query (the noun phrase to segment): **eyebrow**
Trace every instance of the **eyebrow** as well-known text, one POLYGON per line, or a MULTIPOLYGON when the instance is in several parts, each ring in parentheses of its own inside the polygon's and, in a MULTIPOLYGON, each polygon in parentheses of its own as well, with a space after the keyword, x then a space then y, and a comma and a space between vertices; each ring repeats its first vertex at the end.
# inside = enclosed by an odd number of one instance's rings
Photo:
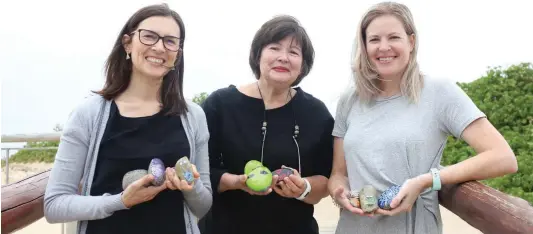
MULTIPOLYGON (((387 36, 397 35, 401 34, 397 32, 393 32, 391 34, 390 32, 387 36)), ((374 34, 370 35, 369 34, 368 38, 378 37, 378 35, 374 34)))

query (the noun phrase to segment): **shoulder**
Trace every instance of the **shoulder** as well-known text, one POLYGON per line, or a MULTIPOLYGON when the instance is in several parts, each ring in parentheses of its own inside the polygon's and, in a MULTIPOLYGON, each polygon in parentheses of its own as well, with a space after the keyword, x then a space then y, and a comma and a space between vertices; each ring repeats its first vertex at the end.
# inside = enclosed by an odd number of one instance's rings
POLYGON ((205 120, 205 113, 204 111, 199 104, 196 103, 191 100, 187 99, 186 102, 187 107, 188 111, 188 115, 192 116, 194 120, 198 122, 199 121, 205 120))
POLYGON ((85 120, 92 120, 96 118, 101 109, 102 105, 104 105, 107 101, 101 96, 97 94, 91 94, 91 95, 87 97, 84 99, 74 107, 70 114, 71 117, 82 118, 85 120))
POLYGON ((445 92, 459 88, 459 87, 455 81, 449 78, 437 76, 432 76, 424 75, 423 80, 424 78, 424 85, 423 89, 426 91, 437 92, 445 92))
POLYGON ((206 99, 201 105, 201 106, 204 110, 211 109, 215 109, 219 106, 224 104, 225 103, 233 103, 235 99, 236 100, 238 92, 235 86, 236 85, 229 85, 229 86, 222 88, 220 88, 214 91, 208 95, 206 99))
POLYGON ((307 112, 315 116, 320 115, 328 119, 333 117, 332 116, 325 103, 324 102, 313 95, 307 92, 300 88, 297 89, 298 93, 299 91, 299 96, 298 100, 296 104, 298 105, 307 112))

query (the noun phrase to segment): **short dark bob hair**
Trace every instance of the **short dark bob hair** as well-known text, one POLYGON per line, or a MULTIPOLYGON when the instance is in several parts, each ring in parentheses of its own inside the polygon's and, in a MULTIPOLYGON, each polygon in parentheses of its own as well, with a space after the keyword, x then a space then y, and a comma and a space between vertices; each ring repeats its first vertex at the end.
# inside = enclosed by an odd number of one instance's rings
POLYGON ((315 53, 310 39, 305 29, 301 25, 297 19, 288 15, 279 15, 264 23, 260 29, 256 33, 253 39, 251 46, 249 60, 249 64, 256 78, 259 79, 261 74, 260 69, 260 59, 263 48, 269 44, 278 42, 291 35, 295 41, 301 46, 303 60, 300 74, 291 86, 297 86, 309 73, 313 65, 315 53))

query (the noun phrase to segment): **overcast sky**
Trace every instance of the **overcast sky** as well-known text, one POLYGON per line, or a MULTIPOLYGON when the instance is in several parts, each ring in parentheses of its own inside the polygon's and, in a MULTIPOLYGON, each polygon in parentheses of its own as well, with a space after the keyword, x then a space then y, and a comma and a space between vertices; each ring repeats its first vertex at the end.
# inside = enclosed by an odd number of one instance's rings
MULTIPOLYGON (((119 31, 129 16, 142 6, 162 1, 139 0, 79 1, 32 0, 28 1, 1 1, 0 6, 1 134, 51 132, 56 123, 63 123, 72 109, 92 90, 100 88, 103 83, 103 64, 119 31)), ((309 33, 316 50, 315 67, 301 85, 303 89, 321 99, 333 112, 340 91, 350 80, 350 58, 357 25, 363 12, 376 1, 302 1, 291 0, 279 1, 227 1, 174 0, 166 2, 183 17, 187 35, 185 43, 185 94, 189 99, 199 92, 209 92, 233 84, 239 85, 254 80, 248 64, 248 51, 253 36, 262 23, 278 14, 289 14, 298 18, 309 33)), ((425 1, 404 1, 412 11, 419 33, 419 62, 424 73, 459 81, 470 81, 484 75, 488 66, 505 66, 521 62, 533 62, 533 15, 530 1, 522 0, 488 1, 461 0, 425 1)))

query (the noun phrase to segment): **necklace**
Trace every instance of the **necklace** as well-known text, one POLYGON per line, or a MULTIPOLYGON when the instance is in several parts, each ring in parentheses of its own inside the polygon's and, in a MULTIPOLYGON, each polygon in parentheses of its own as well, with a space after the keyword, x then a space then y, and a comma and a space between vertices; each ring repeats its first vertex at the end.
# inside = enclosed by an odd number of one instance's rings
MULTIPOLYGON (((294 129, 292 137, 297 149, 298 157, 298 174, 299 172, 301 176, 302 175, 301 166, 301 160, 299 147, 297 139, 300 132, 300 130, 299 126, 296 121, 295 115, 294 108, 291 101, 292 97, 291 91, 290 87, 287 96, 288 101, 289 99, 291 110, 292 110, 294 125, 294 129)), ((259 84, 260 83, 256 82, 258 90, 262 100, 263 100, 264 109, 263 116, 263 120, 261 129, 263 137, 262 139, 261 156, 261 163, 263 163, 264 153, 264 146, 266 138, 267 132, 267 125, 268 125, 266 109, 266 104, 260 89, 259 84)))

